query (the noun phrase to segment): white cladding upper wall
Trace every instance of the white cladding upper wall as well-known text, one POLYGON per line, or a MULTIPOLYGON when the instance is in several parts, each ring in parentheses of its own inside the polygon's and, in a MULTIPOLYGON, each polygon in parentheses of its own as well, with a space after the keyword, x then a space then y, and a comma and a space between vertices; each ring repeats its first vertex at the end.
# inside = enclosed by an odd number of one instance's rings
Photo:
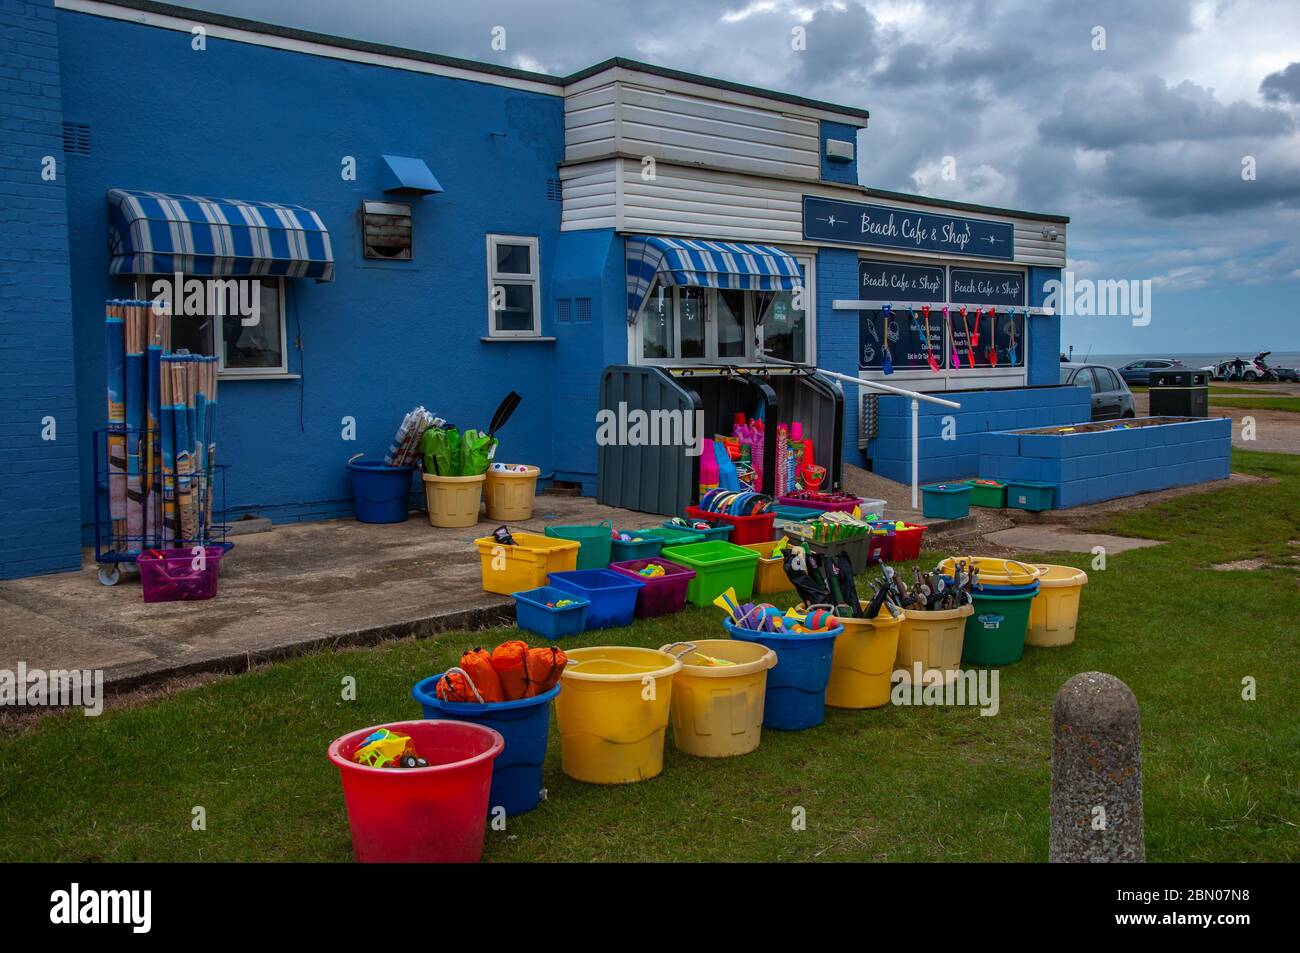
MULTIPOLYGON (((819 122, 824 110, 783 103, 753 94, 729 91, 622 68, 611 68, 565 90, 565 159, 570 162, 616 155, 650 156, 657 160, 704 164, 715 168, 817 181, 819 174, 819 122)), ((836 120, 863 122, 842 116, 835 116, 836 120)))
MULTIPOLYGON (((628 232, 788 244, 804 243, 802 228, 802 198, 805 194, 891 205, 902 209, 943 212, 935 206, 868 197, 853 190, 812 182, 785 181, 723 171, 658 162, 650 178, 637 159, 615 158, 562 168, 563 200, 562 230, 612 228, 628 232)), ((1014 259, 1015 263, 1062 268, 1066 257, 1066 224, 955 210, 954 215, 1012 222, 1014 229, 1014 259), (1050 241, 1043 230, 1054 230, 1059 237, 1050 241)), ((898 250, 879 249, 880 255, 899 254, 898 250)), ((918 253, 914 257, 952 258, 918 253)))

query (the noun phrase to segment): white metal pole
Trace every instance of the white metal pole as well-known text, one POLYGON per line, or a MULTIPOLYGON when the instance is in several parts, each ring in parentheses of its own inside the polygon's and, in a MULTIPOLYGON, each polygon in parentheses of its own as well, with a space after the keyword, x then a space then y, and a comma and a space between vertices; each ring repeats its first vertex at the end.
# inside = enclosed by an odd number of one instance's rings
POLYGON ((918 508, 919 481, 919 401, 914 398, 910 400, 911 408, 911 440, 912 488, 911 503, 913 511, 918 508))

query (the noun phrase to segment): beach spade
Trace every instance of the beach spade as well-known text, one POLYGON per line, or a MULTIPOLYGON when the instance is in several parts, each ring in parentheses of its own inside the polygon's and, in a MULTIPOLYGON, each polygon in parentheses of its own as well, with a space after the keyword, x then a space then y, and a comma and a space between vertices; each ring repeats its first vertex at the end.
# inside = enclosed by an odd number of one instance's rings
POLYGON ((992 367, 996 367, 998 363, 998 358, 996 348, 996 312, 994 308, 990 308, 988 313, 991 321, 990 338, 986 355, 987 359, 992 367))
POLYGON ((891 375, 893 372, 892 356, 889 341, 889 332, 891 320, 891 306, 887 304, 882 307, 882 314, 884 319, 884 323, 882 344, 884 352, 882 364, 882 370, 885 375, 891 375))
POLYGON ((937 374, 940 370, 939 364, 933 353, 931 345, 931 331, 929 323, 929 305, 923 305, 922 310, 925 326, 925 334, 926 356, 930 369, 937 374))
POLYGON ((1009 362, 1014 366, 1017 362, 1016 342, 1014 316, 1014 312, 1011 313, 1012 320, 1009 325, 1009 338, 1007 354, 1009 362))
MULTIPOLYGON (((967 337, 967 354, 969 367, 975 368, 975 359, 974 350, 970 342, 970 329, 966 313, 966 308, 963 306, 960 311, 967 337)), ((956 351, 954 345, 954 357, 956 357, 956 351)), ((960 365, 959 359, 956 364, 960 365)))
POLYGON ((973 349, 978 347, 980 338, 980 322, 982 314, 982 309, 977 308, 975 319, 974 330, 970 338, 970 347, 973 349))

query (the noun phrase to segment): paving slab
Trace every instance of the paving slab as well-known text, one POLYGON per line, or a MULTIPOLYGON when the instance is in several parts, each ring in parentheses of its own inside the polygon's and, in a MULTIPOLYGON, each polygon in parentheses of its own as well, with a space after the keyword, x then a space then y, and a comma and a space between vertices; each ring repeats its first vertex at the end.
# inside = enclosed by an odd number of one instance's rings
POLYGON ((1108 555, 1112 555, 1135 549, 1160 545, 1161 541, 1096 533, 1078 532, 1066 526, 1056 525, 1016 526, 986 534, 985 539, 996 545, 1022 551, 1091 553, 1096 546, 1102 546, 1108 555))
MULTIPOLYGON (((186 672, 243 670, 256 663, 330 645, 363 644, 389 638, 490 625, 513 619, 512 599, 482 591, 479 560, 472 541, 495 528, 489 521, 467 529, 434 529, 420 512, 403 524, 373 525, 344 520, 279 525, 269 532, 238 536, 235 547, 223 560, 217 598, 198 602, 143 603, 137 574, 127 572, 115 587, 101 586, 88 551, 82 571, 0 582, 0 668, 12 670, 23 660, 30 668, 103 669, 106 682, 119 688, 186 672)), ((663 517, 605 507, 586 497, 539 496, 533 519, 510 528, 541 533, 546 525, 591 524, 607 519, 620 528, 654 527, 663 517)))

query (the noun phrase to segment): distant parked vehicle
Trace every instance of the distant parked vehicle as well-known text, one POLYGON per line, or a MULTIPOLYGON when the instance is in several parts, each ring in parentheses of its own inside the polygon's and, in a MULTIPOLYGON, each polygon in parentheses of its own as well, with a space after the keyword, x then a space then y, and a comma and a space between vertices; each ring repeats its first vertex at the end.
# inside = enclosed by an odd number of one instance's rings
POLYGON ((1126 418, 1133 418, 1135 414, 1132 394, 1124 380, 1115 369, 1102 365, 1074 363, 1062 363, 1060 367, 1061 383, 1087 387, 1091 392, 1091 417, 1092 421, 1126 418))
POLYGON ((1272 352, 1266 351, 1260 353, 1248 361, 1238 358, 1201 369, 1211 372, 1215 379, 1226 381, 1260 382, 1281 381, 1300 381, 1300 372, 1293 368, 1271 367, 1265 360, 1272 352))
POLYGON ((1151 372, 1183 367, 1181 361, 1174 359, 1145 359, 1132 362, 1120 368, 1118 372, 1126 383, 1144 385, 1149 384, 1151 372))

